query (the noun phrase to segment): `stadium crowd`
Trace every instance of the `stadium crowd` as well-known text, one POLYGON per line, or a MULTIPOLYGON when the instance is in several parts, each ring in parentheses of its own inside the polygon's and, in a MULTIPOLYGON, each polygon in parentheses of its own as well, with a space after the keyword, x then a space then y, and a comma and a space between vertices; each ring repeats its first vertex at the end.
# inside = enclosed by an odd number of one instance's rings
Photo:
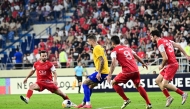
MULTIPOLYGON (((49 38, 46 40, 41 40, 39 44, 35 46, 33 53, 34 57, 24 55, 24 61, 29 60, 31 64, 34 60, 39 58, 38 52, 41 50, 47 50, 49 54, 49 60, 55 63, 56 67, 73 67, 73 61, 81 61, 88 66, 93 65, 92 60, 92 50, 90 46, 86 43, 88 35, 92 34, 97 35, 98 43, 104 47, 108 55, 108 59, 110 59, 111 48, 110 39, 113 35, 118 35, 121 40, 121 44, 131 47, 138 55, 148 63, 160 57, 159 52, 157 48, 155 43, 150 40, 150 35, 151 31, 156 29, 160 31, 162 36, 166 38, 174 41, 179 43, 185 50, 190 55, 190 4, 189 0, 178 0, 180 1, 163 0, 104 0, 106 1, 100 0, 95 1, 95 0, 83 2, 80 0, 79 1, 75 11, 71 22, 67 22, 63 30, 57 28, 56 35, 49 35, 49 38)), ((176 55, 178 58, 182 56, 176 48, 176 55)))
POLYGON ((39 23, 43 23, 49 21, 53 21, 57 20, 62 19, 64 18, 64 14, 71 6, 71 2, 68 0, 0 0, 0 48, 1 48, 5 47, 2 45, 6 45, 6 42, 10 41, 14 41, 14 37, 17 37, 23 31, 27 31, 30 27, 32 24, 39 23))

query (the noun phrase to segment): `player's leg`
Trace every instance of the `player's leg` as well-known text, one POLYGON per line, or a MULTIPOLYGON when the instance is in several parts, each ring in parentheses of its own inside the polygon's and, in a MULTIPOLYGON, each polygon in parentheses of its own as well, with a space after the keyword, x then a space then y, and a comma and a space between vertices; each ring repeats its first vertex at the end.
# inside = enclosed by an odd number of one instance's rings
MULTIPOLYGON (((57 85, 56 85, 53 83, 45 83, 44 85, 44 89, 46 89, 53 93, 55 93, 55 94, 60 96, 64 99, 62 100, 69 100, 69 97, 58 88, 57 85)), ((72 107, 73 106, 77 106, 75 104, 71 102, 72 107)))
POLYGON ((167 89, 167 88, 164 87, 163 82, 164 75, 166 75, 165 72, 166 69, 162 70, 160 74, 158 76, 155 81, 165 96, 167 100, 166 103, 166 107, 170 106, 174 99, 172 98, 174 97, 171 97, 167 89))
POLYGON ((124 101, 123 106, 122 104, 121 109, 123 109, 131 102, 127 96, 126 96, 122 87, 117 84, 122 83, 127 83, 130 78, 130 75, 128 75, 128 76, 122 73, 119 73, 112 81, 112 85, 115 91, 121 96, 124 101))
POLYGON ((79 91, 81 90, 82 80, 82 75, 81 77, 77 77, 78 83, 78 93, 82 93, 79 91))
POLYGON ((37 90, 38 91, 43 90, 43 87, 40 88, 40 87, 41 86, 36 83, 35 83, 31 85, 30 86, 27 92, 26 97, 22 96, 23 95, 20 96, 21 100, 28 104, 29 100, 33 94, 33 90, 37 90))
POLYGON ((92 74, 83 82, 82 86, 83 86, 84 93, 84 97, 82 103, 77 106, 77 108, 82 108, 80 107, 86 106, 87 108, 91 108, 90 99, 90 97, 92 93, 92 89, 93 87, 90 88, 91 85, 96 84, 98 83, 95 83, 91 80, 95 80, 97 72, 96 74, 96 72, 92 74))
POLYGON ((64 101, 65 100, 69 100, 69 97, 58 88, 56 89, 54 90, 56 91, 52 92, 62 97, 64 101))
POLYGON ((135 72, 137 73, 134 73, 132 80, 136 88, 140 94, 144 99, 146 101, 147 107, 145 108, 150 109, 152 108, 151 103, 149 99, 145 89, 140 85, 140 76, 139 72, 135 72))
POLYGON ((90 97, 92 93, 92 88, 96 86, 98 83, 102 83, 105 79, 107 75, 108 74, 101 74, 101 81, 99 81, 96 77, 96 76, 98 73, 99 72, 94 72, 96 73, 91 74, 88 79, 86 79, 83 83, 84 95, 85 95, 84 99, 86 100, 83 100, 87 102, 86 103, 82 108, 92 108, 90 101, 90 97))
POLYGON ((90 99, 92 92, 93 85, 94 86, 98 85, 96 84, 98 83, 94 83, 90 78, 87 78, 83 83, 82 87, 83 85, 84 94, 84 98, 82 104, 84 109, 85 108, 92 108, 91 105, 90 99))
POLYGON ((175 86, 171 84, 168 83, 174 78, 174 77, 176 73, 178 68, 178 64, 173 64, 175 65, 172 65, 167 68, 167 72, 168 72, 164 78, 162 82, 163 86, 164 87, 176 92, 177 93, 182 96, 182 106, 184 104, 188 96, 188 94, 184 92, 175 86))
POLYGON ((162 83, 163 83, 163 86, 171 90, 176 92, 177 93, 182 96, 182 105, 186 102, 188 95, 188 93, 186 93, 180 89, 175 86, 171 84, 169 84, 169 81, 164 79, 162 83))
MULTIPOLYGON (((86 100, 85 95, 82 102, 82 103, 77 106, 77 108, 80 108, 84 106, 85 104, 86 106, 86 100)), ((96 84, 91 84, 93 85, 89 85, 90 92, 90 96, 91 98, 93 88, 98 85, 96 84)))
POLYGON ((162 82, 164 77, 166 74, 165 73, 167 69, 165 68, 164 68, 157 77, 155 81, 156 83, 159 87, 165 96, 166 98, 170 97, 170 95, 167 89, 168 88, 165 88, 162 82))

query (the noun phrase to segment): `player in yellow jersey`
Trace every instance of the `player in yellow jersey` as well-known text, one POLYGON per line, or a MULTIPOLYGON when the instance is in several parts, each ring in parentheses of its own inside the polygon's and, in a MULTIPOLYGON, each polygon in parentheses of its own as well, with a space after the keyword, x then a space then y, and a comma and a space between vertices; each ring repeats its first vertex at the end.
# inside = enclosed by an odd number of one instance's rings
POLYGON ((97 40, 95 35, 90 35, 92 36, 88 36, 88 43, 93 46, 93 58, 96 70, 95 72, 88 76, 88 77, 83 83, 84 94, 84 98, 82 104, 78 105, 77 108, 88 108, 86 109, 92 108, 90 101, 90 97, 92 93, 92 89, 99 83, 102 83, 105 79, 109 72, 108 63, 107 57, 106 56, 105 51, 103 47, 101 45, 97 44, 97 40))

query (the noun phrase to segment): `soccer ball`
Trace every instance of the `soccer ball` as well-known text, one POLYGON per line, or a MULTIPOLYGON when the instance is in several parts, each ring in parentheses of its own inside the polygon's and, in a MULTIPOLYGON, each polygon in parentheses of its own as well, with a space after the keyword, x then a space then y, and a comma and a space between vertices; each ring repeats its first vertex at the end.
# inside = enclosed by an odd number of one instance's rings
POLYGON ((64 100, 62 103, 62 107, 65 108, 71 108, 71 101, 69 100, 64 100))

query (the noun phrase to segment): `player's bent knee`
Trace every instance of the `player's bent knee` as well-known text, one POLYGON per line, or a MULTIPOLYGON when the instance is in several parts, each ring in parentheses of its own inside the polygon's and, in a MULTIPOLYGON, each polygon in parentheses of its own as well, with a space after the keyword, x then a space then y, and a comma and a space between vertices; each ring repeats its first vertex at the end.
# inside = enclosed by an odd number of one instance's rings
POLYGON ((92 89, 99 84, 92 84, 94 85, 89 85, 89 88, 92 89))
POLYGON ((139 83, 134 85, 137 90, 141 85, 139 83))
POLYGON ((167 88, 168 84, 167 82, 162 82, 162 84, 163 88, 167 88))
POLYGON ((158 78, 156 78, 155 81, 157 84, 161 83, 160 79, 158 78))
POLYGON ((81 84, 88 84, 89 80, 88 78, 81 84))

